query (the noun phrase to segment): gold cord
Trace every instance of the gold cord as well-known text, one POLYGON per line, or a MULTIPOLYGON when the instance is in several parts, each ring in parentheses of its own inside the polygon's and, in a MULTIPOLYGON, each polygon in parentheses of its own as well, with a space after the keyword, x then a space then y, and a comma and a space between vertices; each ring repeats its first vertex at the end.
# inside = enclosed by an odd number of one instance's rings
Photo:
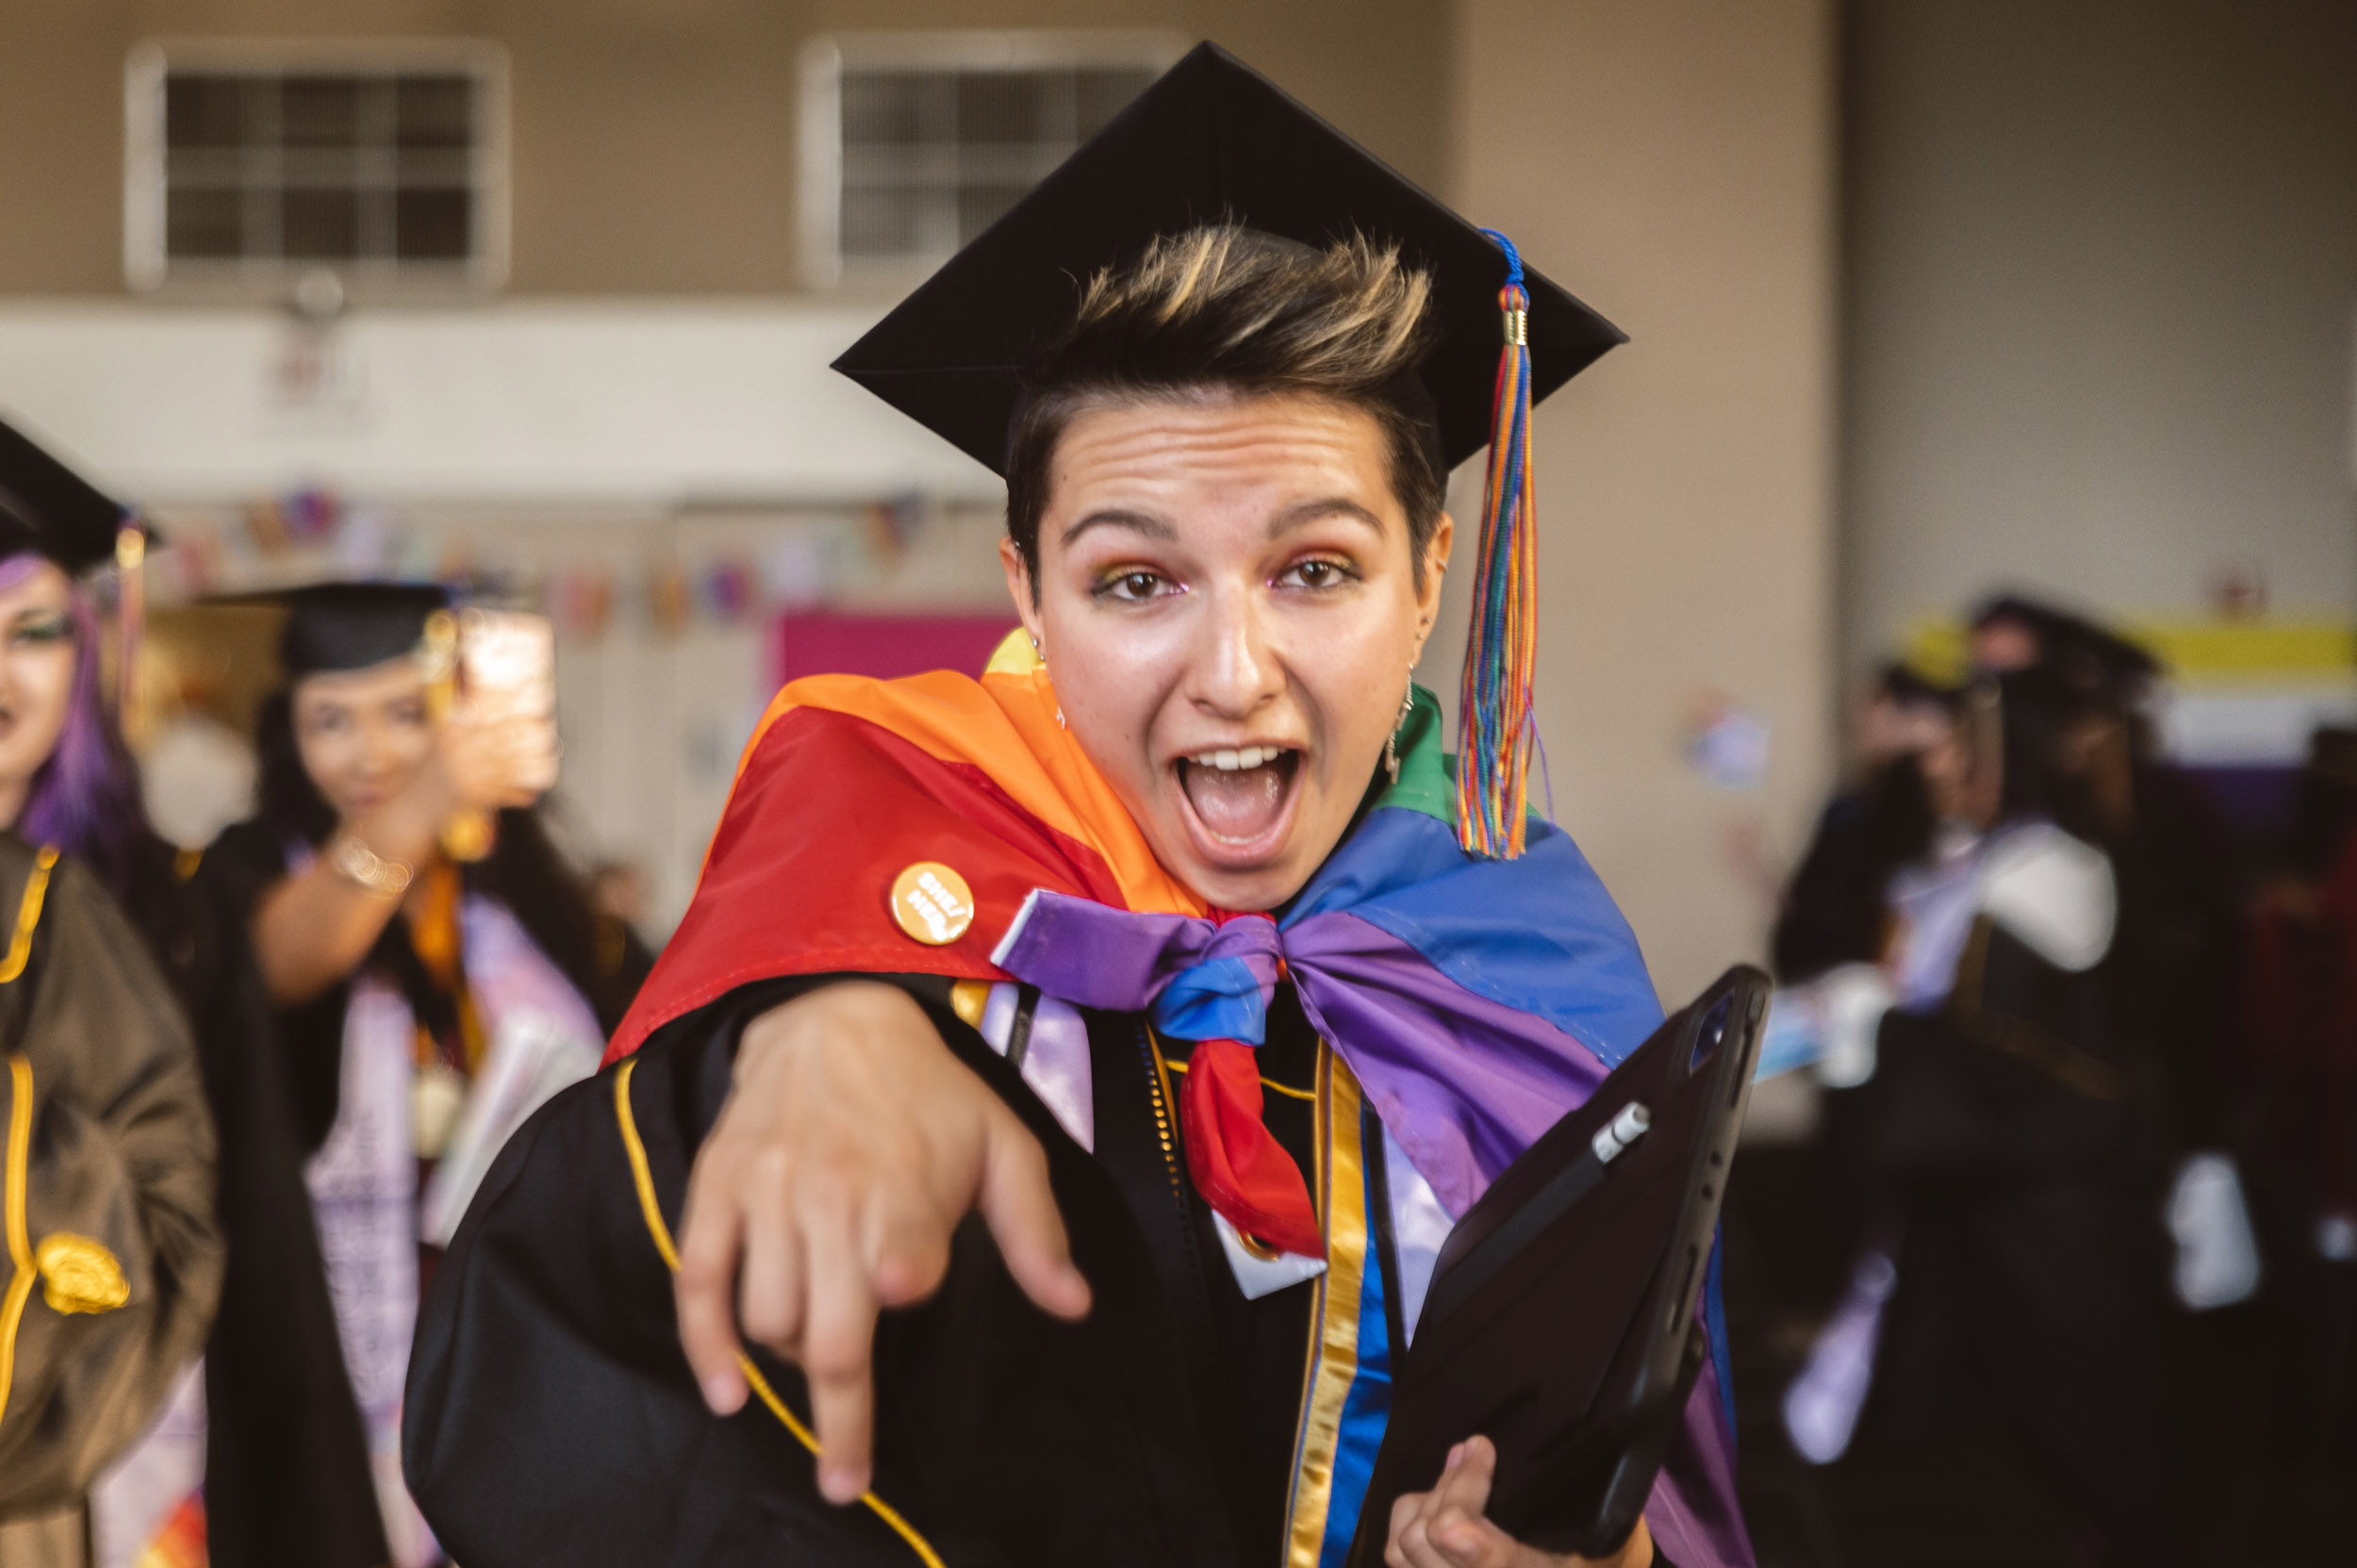
POLYGON ((22 896, 12 936, 5 956, 0 958, 0 985, 12 982, 22 975, 29 960, 32 941, 42 908, 47 884, 59 852, 55 845, 44 845, 39 850, 22 896))
MULTIPOLYGON (((13 1378, 16 1341, 34 1284, 42 1277, 42 1267, 30 1244, 27 1213, 34 1080, 28 1057, 18 1051, 8 1058, 11 1092, 5 1164, 0 1166, 0 1208, 5 1208, 5 1238, 12 1273, 5 1294, 0 1296, 0 1421, 5 1419, 13 1378)), ((47 1299, 59 1312, 103 1312, 123 1305, 129 1296, 117 1262, 102 1243, 59 1232, 42 1244, 55 1266, 47 1299)), ((56 845, 40 848, 23 893, 11 942, 0 965, 0 984, 18 980, 26 967, 51 873, 59 856, 56 845)))
POLYGON ((21 1321, 39 1272, 27 1234, 26 1210, 33 1083, 29 1061, 20 1052, 7 1059, 12 1085, 5 1167, 0 1167, 0 1184, 5 1184, 6 1243, 14 1270, 4 1296, 0 1296, 0 1422, 4 1422, 12 1382, 16 1343, 21 1321))
MULTIPOLYGON (((616 1114, 643 1216, 653 1244, 669 1270, 676 1272, 681 1264, 673 1240, 659 1206, 644 1146, 637 1130, 628 1090, 638 1060, 634 1057, 623 1062, 615 1077, 616 1114)), ((750 1387, 771 1412, 815 1458, 821 1452, 814 1435, 778 1395, 750 1357, 740 1350, 735 1360, 750 1387)), ((947 1568, 942 1560, 903 1516, 870 1490, 862 1493, 859 1499, 908 1544, 928 1568, 947 1568)))
MULTIPOLYGON (((1307 1102, 1314 1102, 1317 1097, 1314 1091, 1285 1084, 1261 1074, 1260 1081, 1264 1089, 1285 1097, 1307 1102)), ((1165 1064, 1169 1071, 1183 1074, 1188 1070, 1189 1063, 1174 1059, 1165 1064)))

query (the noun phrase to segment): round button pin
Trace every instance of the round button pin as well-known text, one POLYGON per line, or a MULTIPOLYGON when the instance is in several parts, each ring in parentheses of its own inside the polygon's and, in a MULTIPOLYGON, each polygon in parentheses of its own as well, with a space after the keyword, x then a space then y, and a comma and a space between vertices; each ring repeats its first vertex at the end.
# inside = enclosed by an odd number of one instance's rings
POLYGON ((970 887, 959 874, 940 862, 917 862, 903 869, 894 881, 890 900, 893 916, 903 933, 919 943, 933 946, 948 945, 961 938, 972 924, 975 910, 970 887))

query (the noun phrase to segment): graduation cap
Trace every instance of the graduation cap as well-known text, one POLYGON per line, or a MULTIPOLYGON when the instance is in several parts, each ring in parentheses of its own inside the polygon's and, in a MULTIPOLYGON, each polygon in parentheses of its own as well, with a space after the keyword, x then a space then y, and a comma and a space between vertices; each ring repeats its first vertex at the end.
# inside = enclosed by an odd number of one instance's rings
POLYGON ((281 667, 288 681, 311 674, 365 668, 417 652, 425 639, 428 618, 450 607, 449 591, 437 585, 335 582, 297 588, 280 596, 289 612, 281 637, 281 667))
POLYGON ((118 536, 130 518, 129 511, 10 424, 0 422, 0 554, 32 550, 49 558, 73 576, 117 557, 118 536))
MULTIPOLYGON (((832 367, 1002 475, 1026 362, 1072 322, 1083 283, 1099 271, 1136 259, 1155 239, 1226 221, 1320 249, 1358 234, 1399 248, 1404 261, 1433 273, 1436 345, 1421 374, 1438 409, 1442 454, 1452 468, 1489 443, 1501 335, 1497 297, 1509 265, 1498 243, 1223 49, 1199 44, 842 355, 832 367)), ((1535 271, 1524 270, 1534 403, 1627 338, 1609 322, 1535 271)))
POLYGON ((1467 849, 1508 856, 1522 849, 1536 618, 1534 536, 1527 444, 1527 409, 1626 338, 1612 323, 1523 262, 1503 236, 1475 227, 1222 49, 1199 44, 838 358, 832 367, 1002 475, 1030 359, 1073 324, 1083 284, 1100 271, 1136 261, 1155 239, 1226 223, 1319 249, 1356 237, 1397 247, 1404 262, 1431 273, 1434 346, 1418 373, 1436 413, 1441 455, 1452 467, 1487 446, 1493 450, 1475 578, 1475 612, 1460 712, 1459 831, 1467 849))
POLYGON ((288 588, 210 596, 206 604, 283 610, 279 659, 282 675, 289 682, 310 675, 362 669, 419 652, 426 640, 429 618, 451 607, 450 592, 440 585, 400 582, 360 582, 337 580, 288 588))
POLYGON ((30 551, 49 559, 75 578, 110 560, 120 569, 115 620, 118 716, 125 730, 136 734, 141 725, 137 657, 144 620, 144 584, 142 569, 150 531, 147 524, 19 430, 0 421, 0 555, 30 551))
POLYGON ((2164 670, 2161 663, 2151 652, 2089 619, 2020 594, 2002 594, 1981 603, 1970 620, 1974 630, 2009 621, 2028 631, 2036 642, 2036 663, 2052 668, 2085 697, 2118 707, 2134 707, 2164 670))

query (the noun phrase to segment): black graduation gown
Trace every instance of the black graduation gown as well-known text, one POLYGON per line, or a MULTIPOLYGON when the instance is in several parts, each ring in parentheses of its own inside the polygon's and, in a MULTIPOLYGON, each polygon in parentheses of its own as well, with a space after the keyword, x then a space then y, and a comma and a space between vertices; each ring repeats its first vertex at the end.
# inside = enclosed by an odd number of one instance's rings
MULTIPOLYGON (((208 1438, 206 1496, 209 1550, 216 1568, 373 1568, 390 1559, 365 1433, 343 1354, 304 1167, 336 1120, 347 984, 292 1010, 272 1005, 251 953, 250 920, 263 891, 287 874, 283 840, 259 822, 229 828, 186 881, 160 840, 135 864, 133 904, 195 1023, 214 1112, 223 1128, 222 1206, 232 1246, 221 1312, 207 1352, 208 1438)), ((621 988, 610 1028, 651 961, 633 937, 616 946, 615 975, 592 998, 621 988)), ((403 923, 393 921, 379 947, 422 983, 403 923)), ((533 914, 547 900, 516 900, 533 914)))
POLYGON ((2244 901, 2236 845, 2206 785, 2184 769, 2145 762, 2134 773, 2134 817, 2133 831, 2105 846, 2118 873, 2120 921, 2114 1007, 2122 1028, 2157 1067, 2167 1091, 2168 1131, 2175 1148, 2188 1150, 2225 1148, 2237 1130, 2235 1114, 2250 1088, 2242 1050, 2246 1005, 2244 901))
POLYGON ((1949 999, 1936 1014, 1887 1014, 1878 1036, 1878 1069, 1868 1084, 1832 1097, 1868 1172, 1886 1186, 1904 1223, 1895 1292, 1857 1451, 1911 1440, 1970 1410, 1989 1410, 2011 1429, 2037 1468, 2066 1491, 2130 1561, 2173 1561, 2171 1441, 2159 1388, 2165 1256, 2155 1197, 2157 1093, 2142 1056, 2120 1040, 2110 1017, 2108 965, 2079 975, 2059 970, 1986 916, 1971 930, 1949 999))
POLYGON ((1780 982, 1801 983, 1842 964, 1877 962, 1889 933, 1885 892, 1893 868, 1923 851, 1932 831, 1932 816, 1919 764, 1909 757, 1884 764, 1856 786, 1837 793, 1821 815, 1808 848, 1785 894, 1772 939, 1772 961, 1780 982))
MULTIPOLYGON (((877 1343, 876 1493, 949 1564, 1230 1564, 1278 1561, 1306 1357, 1311 1286, 1299 1284, 1249 1302, 1239 1293, 1177 1141, 1177 1117, 1140 1015, 1088 1014, 1096 1155, 1076 1145, 1009 1065, 952 1012, 946 982, 904 978, 952 1049, 998 1091, 1042 1142, 1077 1262, 1096 1295, 1088 1319, 1065 1325, 1033 1308, 1011 1280, 979 1218, 959 1229, 945 1287, 927 1304, 885 1314, 877 1343)), ((807 1451, 757 1399, 727 1420, 703 1408, 678 1344, 669 1274, 651 1236, 617 1114, 618 1067, 561 1094, 515 1137, 493 1168, 436 1275, 419 1327, 406 1397, 404 1453, 411 1490, 455 1560, 479 1568, 531 1564, 904 1563, 922 1560, 875 1510, 823 1501, 807 1451)), ((636 1054, 626 1090, 656 1206, 675 1233, 694 1152, 727 1095, 737 1032, 752 1016, 814 981, 749 985, 658 1031, 636 1054)), ((1319 1048, 1283 987, 1260 1058, 1266 1079, 1308 1087, 1319 1048)), ((1271 1094, 1268 1125, 1299 1162, 1314 1137, 1310 1105, 1271 1094)), ((794 1369, 758 1352, 755 1361, 798 1416, 809 1409, 794 1369)), ((1388 1269, 1388 1226, 1370 1215, 1388 1269)))
POLYGON ((124 902, 190 1020, 220 1144, 217 1202, 228 1246, 219 1311, 206 1346, 207 1550, 215 1568, 371 1568, 388 1560, 362 1424, 350 1391, 308 1196, 288 1090, 272 1037, 272 1015, 251 953, 242 909, 220 873, 148 835, 133 848, 124 902))

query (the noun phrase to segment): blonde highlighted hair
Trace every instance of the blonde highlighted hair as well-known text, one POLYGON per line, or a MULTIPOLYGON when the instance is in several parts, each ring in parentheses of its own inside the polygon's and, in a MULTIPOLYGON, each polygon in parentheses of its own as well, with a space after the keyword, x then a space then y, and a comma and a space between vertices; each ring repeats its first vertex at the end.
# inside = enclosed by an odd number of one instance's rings
POLYGON ((1322 397, 1362 409, 1376 419, 1387 438, 1393 488, 1406 513, 1419 582, 1426 545, 1441 513, 1445 479, 1434 406, 1416 372, 1432 345, 1430 274, 1405 262, 1396 250, 1356 235, 1318 249, 1225 222, 1159 238, 1132 264, 1101 270, 1085 282, 1072 327, 1033 358, 1011 438, 1007 475, 1009 533, 1033 572, 1056 443, 1074 416, 1086 409, 1153 397, 1294 394, 1322 397))

